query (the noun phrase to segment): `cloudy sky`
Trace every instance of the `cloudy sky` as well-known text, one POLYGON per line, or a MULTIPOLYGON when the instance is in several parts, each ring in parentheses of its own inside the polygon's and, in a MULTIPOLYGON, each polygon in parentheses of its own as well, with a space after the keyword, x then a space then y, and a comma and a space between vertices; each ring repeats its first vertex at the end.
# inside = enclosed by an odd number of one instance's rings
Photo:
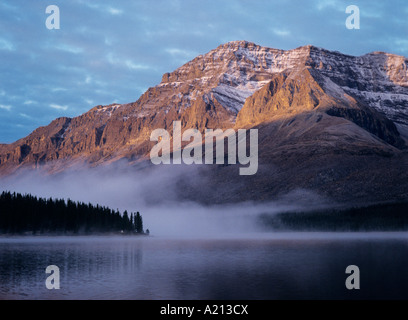
POLYGON ((198 55, 203 54, 223 43, 235 40, 248 40, 264 46, 283 49, 292 49, 303 45, 310 44, 354 55, 359 55, 374 51, 384 51, 408 56, 408 1, 340 0, 156 0, 114 0, 99 1, 77 0, 0 0, 0 142, 9 143, 25 136, 39 126, 46 125, 57 117, 80 115, 96 105, 104 104, 134 102, 149 87, 159 83, 163 73, 171 71, 198 55), (45 11, 48 5, 58 5, 60 12, 60 30, 47 30, 45 22, 48 16, 45 11), (346 29, 346 7, 353 4, 360 8, 360 30, 346 29))

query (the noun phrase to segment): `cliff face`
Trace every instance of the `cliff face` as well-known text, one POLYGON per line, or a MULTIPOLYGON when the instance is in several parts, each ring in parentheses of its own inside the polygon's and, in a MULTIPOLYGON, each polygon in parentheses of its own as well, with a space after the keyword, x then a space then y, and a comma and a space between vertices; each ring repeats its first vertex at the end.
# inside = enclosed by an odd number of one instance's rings
POLYGON ((331 80, 319 74, 314 71, 304 67, 301 71, 297 70, 290 73, 279 73, 266 85, 247 99, 243 108, 238 115, 236 123, 236 127, 251 127, 259 124, 273 121, 283 117, 285 118, 308 112, 317 112, 324 113, 331 116, 343 118, 352 122, 376 136, 385 142, 391 145, 401 149, 405 148, 405 144, 393 122, 383 115, 374 109, 369 107, 361 100, 357 100, 347 93, 340 87, 331 82, 331 80))
MULTIPOLYGON (((152 145, 149 139, 151 131, 157 128, 165 128, 171 132, 173 120, 181 120, 183 128, 196 128, 203 132, 207 128, 220 128, 263 127, 268 124, 280 129, 274 133, 285 137, 289 133, 281 128, 285 122, 292 134, 314 128, 314 141, 318 144, 329 136, 331 145, 344 143, 340 137, 349 139, 348 150, 357 141, 354 147, 356 152, 362 148, 366 150, 385 150, 397 154, 406 147, 396 125, 408 125, 408 63, 406 58, 379 52, 357 57, 308 46, 286 51, 262 47, 245 41, 238 41, 222 45, 206 54, 199 56, 171 73, 164 74, 161 83, 145 92, 136 102, 120 105, 98 106, 78 117, 57 119, 47 126, 39 128, 28 136, 9 145, 0 145, 0 174, 8 174, 22 167, 35 168, 47 163, 57 171, 62 170, 69 164, 80 162, 93 166, 112 162, 121 159, 136 161, 146 159, 152 145), (356 130, 360 132, 360 138, 355 134, 356 130), (294 132, 293 124, 298 123, 294 132)), ((265 153, 270 147, 264 144, 265 153)))

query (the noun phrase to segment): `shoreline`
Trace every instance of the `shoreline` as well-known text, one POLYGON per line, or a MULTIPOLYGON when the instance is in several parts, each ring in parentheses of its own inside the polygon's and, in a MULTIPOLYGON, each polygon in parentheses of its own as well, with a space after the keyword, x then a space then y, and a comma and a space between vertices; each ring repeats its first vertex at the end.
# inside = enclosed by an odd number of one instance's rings
POLYGON ((150 236, 150 234, 146 233, 114 233, 110 232, 106 233, 76 233, 78 234, 70 233, 38 233, 34 234, 26 232, 27 233, 20 233, 22 234, 14 233, 8 233, 0 234, 0 238, 13 238, 36 237, 56 237, 54 238, 61 237, 97 237, 116 236, 120 237, 127 236, 134 236, 138 237, 143 236, 150 236))

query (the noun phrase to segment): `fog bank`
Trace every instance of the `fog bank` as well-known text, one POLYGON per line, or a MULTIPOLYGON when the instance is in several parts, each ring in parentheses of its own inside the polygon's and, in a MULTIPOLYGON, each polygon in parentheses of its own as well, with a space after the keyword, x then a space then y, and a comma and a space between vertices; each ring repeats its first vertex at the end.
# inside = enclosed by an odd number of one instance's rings
POLYGON ((118 166, 87 169, 81 168, 67 170, 59 174, 51 175, 38 171, 22 171, 18 175, 0 180, 0 189, 23 193, 27 193, 46 198, 52 197, 102 205, 122 211, 140 212, 144 220, 144 228, 150 230, 152 235, 159 236, 184 237, 239 237, 240 235, 260 232, 257 217, 264 213, 272 214, 285 211, 317 207, 327 205, 327 201, 309 191, 297 190, 274 202, 262 203, 247 202, 243 203, 216 205, 204 205, 189 201, 180 201, 176 193, 178 181, 185 179, 194 184, 206 183, 198 173, 197 168, 182 166, 161 166, 150 168, 131 168, 127 166, 118 166))

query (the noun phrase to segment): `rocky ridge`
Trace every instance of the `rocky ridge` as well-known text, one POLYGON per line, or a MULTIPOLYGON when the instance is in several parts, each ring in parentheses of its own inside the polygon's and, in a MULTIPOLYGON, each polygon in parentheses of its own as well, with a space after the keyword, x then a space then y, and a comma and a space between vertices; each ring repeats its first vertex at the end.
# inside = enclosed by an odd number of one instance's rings
MULTIPOLYGON (((356 57, 311 46, 306 46, 287 51, 268 48, 244 41, 235 41, 220 46, 204 55, 199 56, 172 72, 164 74, 161 83, 149 89, 134 103, 98 106, 78 117, 56 119, 47 126, 39 128, 28 136, 8 145, 0 145, 0 174, 8 174, 20 168, 37 168, 51 163, 51 171, 60 171, 76 163, 84 163, 95 166, 125 159, 131 163, 143 161, 153 146, 149 139, 151 131, 157 128, 172 130, 172 121, 180 120, 183 128, 196 128, 202 132, 207 128, 258 128, 260 132, 260 152, 261 166, 275 165, 292 158, 306 158, 317 159, 318 155, 336 155, 333 167, 340 168, 339 162, 350 161, 346 166, 350 171, 355 163, 365 157, 396 158, 406 155, 408 116, 408 60, 404 57, 378 52, 356 57)), ((311 187, 301 182, 315 171, 311 167, 287 184, 291 186, 311 187)), ((254 185, 269 185, 263 178, 254 185)), ((394 174, 399 174, 403 167, 396 167, 394 174)))

